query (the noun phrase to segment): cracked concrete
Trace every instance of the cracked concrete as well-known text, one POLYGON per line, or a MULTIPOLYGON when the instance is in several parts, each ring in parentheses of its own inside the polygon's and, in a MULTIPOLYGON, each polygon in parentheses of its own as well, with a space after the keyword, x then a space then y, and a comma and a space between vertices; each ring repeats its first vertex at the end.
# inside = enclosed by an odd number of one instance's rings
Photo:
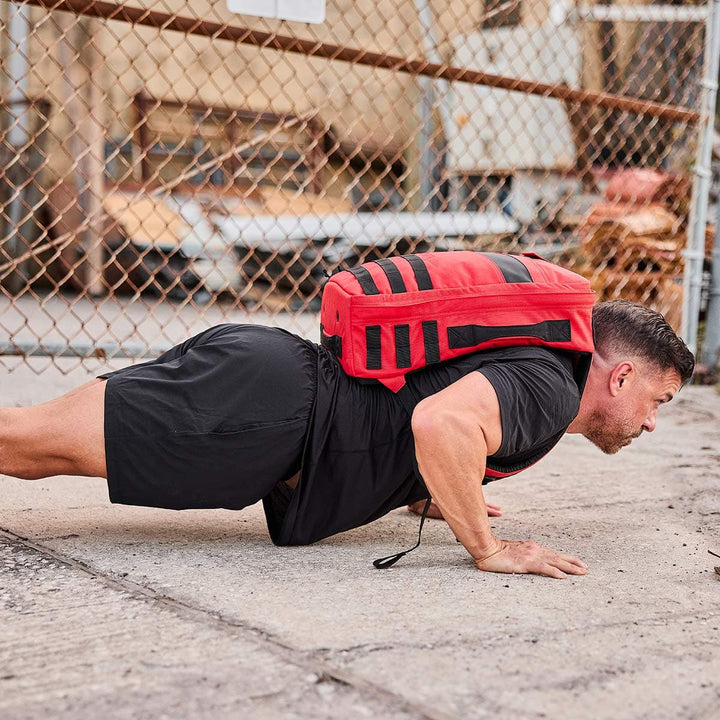
MULTIPOLYGON (((532 540, 579 555, 591 567, 588 576, 559 581, 536 577, 478 573, 443 522, 428 522, 421 547, 389 571, 375 571, 371 560, 414 544, 418 519, 401 509, 373 524, 306 548, 274 548, 269 542, 259 505, 242 511, 165 511, 109 505, 103 481, 63 478, 31 483, 0 477, 0 715, 4 718, 134 718, 138 717, 377 718, 715 718, 720 712, 720 580, 708 549, 720 553, 720 395, 712 388, 690 387, 662 411, 657 431, 613 457, 604 457, 581 438, 567 437, 548 458, 525 474, 488 486, 488 498, 502 505, 506 516, 493 521, 499 536, 532 540)), ((78 369, 64 375, 51 368, 36 376, 24 365, 0 379, 5 405, 46 400, 86 380, 88 372, 78 369)))

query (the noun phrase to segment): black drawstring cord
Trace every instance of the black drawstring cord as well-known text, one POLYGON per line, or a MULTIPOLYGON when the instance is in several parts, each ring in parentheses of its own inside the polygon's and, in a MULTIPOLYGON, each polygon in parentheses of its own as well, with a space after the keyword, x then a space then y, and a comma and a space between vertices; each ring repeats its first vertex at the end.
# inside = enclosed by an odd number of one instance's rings
POLYGON ((421 544, 421 536, 424 523, 432 501, 431 497, 427 498, 422 514, 420 524, 417 543, 411 548, 405 551, 400 552, 393 555, 381 558, 374 561, 373 564, 376 569, 385 569, 392 566, 405 555, 414 550, 421 544))

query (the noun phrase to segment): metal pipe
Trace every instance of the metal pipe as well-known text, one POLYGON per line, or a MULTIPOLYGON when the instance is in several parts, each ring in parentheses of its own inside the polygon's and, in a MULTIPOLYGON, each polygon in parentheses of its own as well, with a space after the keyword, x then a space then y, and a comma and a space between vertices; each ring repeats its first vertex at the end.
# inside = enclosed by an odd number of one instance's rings
POLYGON ((715 235, 712 256, 712 265, 708 304, 706 315, 706 327, 702 355, 703 364, 713 367, 720 366, 720 193, 716 205, 715 235))
POLYGON ((635 22, 706 22, 709 18, 709 6, 647 5, 600 5, 590 6, 584 5, 570 10, 569 15, 574 19, 588 21, 635 22))
MULTIPOLYGON (((419 137, 420 149, 419 171, 420 175, 420 210, 437 211, 441 202, 438 196, 438 184, 443 181, 438 172, 439 158, 436 135, 437 129, 433 114, 439 96, 444 106, 444 89, 440 88, 439 83, 447 84, 444 80, 437 80, 438 87, 432 79, 420 76, 418 82, 421 97, 419 105, 420 127, 419 137)), ((427 59, 434 62, 438 62, 434 32, 434 16, 427 0, 415 0, 416 8, 427 59)), ((443 127, 443 143, 447 136, 443 127)))
MULTIPOLYGON (((97 165, 93 156, 97 156, 97 149, 89 137, 89 128, 93 121, 91 117, 97 103, 89 101, 83 94, 83 83, 87 86, 94 100, 97 94, 90 89, 99 81, 100 67, 85 68, 81 60, 82 76, 74 68, 77 59, 81 58, 84 43, 76 39, 77 26, 82 21, 61 13, 56 20, 57 36, 56 46, 58 63, 62 70, 63 110, 71 127, 68 143, 76 162, 72 172, 77 198, 85 220, 82 230, 78 228, 76 242, 85 249, 87 263, 83 276, 85 285, 90 295, 100 295, 102 287, 102 275, 99 269, 102 263, 101 240, 102 209, 94 196, 98 190, 98 182, 93 176, 98 174, 97 165)), ((90 41, 86 46, 94 57, 98 55, 90 41)), ((101 160, 99 171, 101 186, 103 165, 101 160)), ((98 23, 93 18, 90 23, 98 23)), ((100 145, 103 139, 101 134, 100 145)))
MULTIPOLYGON (((14 150, 19 161, 11 168, 5 168, 4 172, 10 191, 7 213, 7 253, 12 257, 20 257, 27 248, 23 230, 27 227, 28 214, 31 203, 28 202, 28 167, 22 160, 27 158, 31 136, 31 123, 32 109, 27 97, 27 91, 29 72, 28 48, 30 31, 30 10, 28 6, 11 4, 7 27, 8 40, 7 53, 7 67, 9 127, 7 133, 7 142, 14 150)), ((16 274, 8 281, 9 288, 12 293, 20 292, 24 284, 24 264, 19 262, 16 267, 16 274)))
POLYGON ((720 0, 713 0, 711 13, 706 27, 704 62, 704 78, 701 84, 703 91, 700 122, 698 129, 699 139, 694 170, 693 194, 688 221, 688 240, 684 253, 685 260, 681 333, 688 347, 695 354, 697 350, 697 335, 700 307, 706 226, 710 187, 712 175, 711 168, 712 145, 718 85, 717 79, 720 68, 720 0))
POLYGON ((27 90, 29 70, 28 49, 28 40, 30 32, 30 8, 23 5, 13 5, 10 9, 11 14, 7 24, 8 45, 7 52, 7 80, 8 86, 7 103, 11 117, 11 121, 7 133, 7 140, 13 147, 23 149, 30 137, 30 115, 27 99, 27 90))
POLYGON ((26 341, 19 340, 15 341, 0 341, 0 356, 41 357, 68 357, 89 359, 94 358, 103 360, 108 359, 151 359, 157 357, 171 347, 170 345, 154 346, 137 343, 128 343, 120 344, 111 342, 94 344, 84 343, 73 343, 26 341))
POLYGON ((435 94, 431 79, 419 78, 419 87, 420 97, 418 106, 419 124, 418 140, 419 160, 418 166, 419 180, 419 211, 434 211, 438 209, 440 202, 437 197, 437 167, 438 157, 435 144, 435 124, 433 120, 433 110, 435 94))
POLYGON ((460 81, 583 104, 589 104, 693 125, 699 121, 700 114, 690 109, 666 104, 629 98, 609 93, 573 89, 563 85, 523 80, 420 59, 413 60, 398 56, 304 39, 208 21, 95 0, 25 0, 26 4, 39 6, 51 11, 63 11, 157 28, 225 40, 257 47, 367 66, 451 81, 460 81))

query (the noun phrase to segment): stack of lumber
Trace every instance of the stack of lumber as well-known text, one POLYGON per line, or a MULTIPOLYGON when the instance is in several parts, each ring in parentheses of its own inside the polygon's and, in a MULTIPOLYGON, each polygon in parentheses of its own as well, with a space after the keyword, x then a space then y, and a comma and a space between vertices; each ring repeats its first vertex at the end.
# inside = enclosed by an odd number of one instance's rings
POLYGON ((686 180, 651 170, 628 170, 616 173, 607 186, 604 194, 606 202, 598 203, 591 208, 580 231, 583 261, 576 269, 590 280, 600 300, 622 298, 642 303, 661 312, 675 329, 679 329, 681 320, 683 259, 682 254, 686 239, 685 223, 689 196, 689 185, 686 180))

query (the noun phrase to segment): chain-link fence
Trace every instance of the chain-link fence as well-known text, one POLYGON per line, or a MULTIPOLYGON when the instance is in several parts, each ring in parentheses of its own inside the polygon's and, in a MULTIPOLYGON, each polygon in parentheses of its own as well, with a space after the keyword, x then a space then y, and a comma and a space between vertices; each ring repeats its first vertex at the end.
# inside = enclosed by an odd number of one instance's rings
POLYGON ((0 187, 0 352, 6 355, 96 357, 148 357, 216 321, 266 321, 315 338, 323 278, 338 268, 395 253, 466 248, 511 252, 534 251, 588 276, 601 298, 626 297, 658 307, 676 328, 681 324, 684 250, 695 195, 692 190, 702 98, 706 6, 580 5, 560 0, 327 0, 326 21, 316 26, 229 13, 224 0, 136 0, 130 5, 84 0, 1 2, 2 120, 0 187))

